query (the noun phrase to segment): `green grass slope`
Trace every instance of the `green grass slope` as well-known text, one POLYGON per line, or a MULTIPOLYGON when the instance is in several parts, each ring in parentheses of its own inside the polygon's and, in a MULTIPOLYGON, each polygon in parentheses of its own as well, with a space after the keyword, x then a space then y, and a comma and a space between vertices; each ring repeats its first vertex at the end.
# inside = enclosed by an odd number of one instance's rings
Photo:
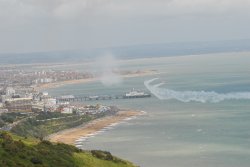
POLYGON ((48 141, 39 141, 35 139, 29 138, 25 138, 8 133, 4 132, 0 132, 0 166, 3 167, 135 167, 132 163, 125 161, 113 156, 108 152, 96 150, 90 151, 83 151, 73 146, 60 143, 52 143, 48 141))

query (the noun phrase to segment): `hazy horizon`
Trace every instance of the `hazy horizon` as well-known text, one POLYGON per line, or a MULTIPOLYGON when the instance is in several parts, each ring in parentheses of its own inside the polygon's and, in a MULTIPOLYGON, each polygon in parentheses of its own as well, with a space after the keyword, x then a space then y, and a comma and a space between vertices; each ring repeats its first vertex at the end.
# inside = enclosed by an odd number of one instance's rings
POLYGON ((112 54, 115 58, 120 59, 134 59, 143 58, 162 57, 192 55, 200 55, 216 53, 223 53, 246 52, 250 52, 250 39, 243 39, 241 40, 226 40, 222 41, 190 42, 163 43, 153 44, 149 44, 135 45, 115 47, 80 50, 68 50, 41 52, 19 53, 0 53, 0 64, 19 64, 42 63, 56 63, 69 62, 90 61, 94 61, 97 57, 102 57, 108 54, 112 54))

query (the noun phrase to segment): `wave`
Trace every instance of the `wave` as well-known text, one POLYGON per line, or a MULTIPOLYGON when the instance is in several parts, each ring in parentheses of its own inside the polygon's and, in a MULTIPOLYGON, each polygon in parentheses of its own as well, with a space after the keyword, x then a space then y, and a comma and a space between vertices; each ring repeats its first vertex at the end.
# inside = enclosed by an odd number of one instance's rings
POLYGON ((214 91, 177 91, 165 88, 163 88, 159 87, 163 85, 166 83, 152 84, 152 82, 153 82, 159 79, 160 78, 153 78, 155 79, 148 80, 144 82, 144 84, 148 90, 158 98, 158 99, 163 100, 175 99, 184 102, 191 102, 191 101, 204 103, 208 102, 213 103, 217 103, 226 100, 250 100, 250 92, 238 92, 222 93, 218 93, 214 91))

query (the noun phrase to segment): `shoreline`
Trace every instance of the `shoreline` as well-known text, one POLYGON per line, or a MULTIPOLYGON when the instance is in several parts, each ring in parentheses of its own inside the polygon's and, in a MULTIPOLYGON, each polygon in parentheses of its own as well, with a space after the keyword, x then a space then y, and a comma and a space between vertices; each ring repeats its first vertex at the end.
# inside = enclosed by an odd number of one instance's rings
MULTIPOLYGON (((54 88, 62 87, 62 86, 74 84, 87 83, 97 81, 101 79, 97 77, 92 77, 94 78, 89 78, 74 80, 70 80, 57 82, 51 83, 43 84, 36 86, 35 85, 35 89, 40 91, 43 90, 54 88)), ((144 70, 146 71, 142 71, 138 73, 133 73, 121 75, 121 77, 125 78, 140 77, 151 75, 158 74, 158 72, 154 70, 144 70)))
POLYGON ((39 90, 44 90, 48 89, 61 87, 67 85, 82 83, 84 83, 93 82, 98 80, 98 78, 85 78, 87 79, 83 79, 73 80, 63 81, 51 83, 44 84, 36 86, 35 89, 41 91, 39 90))
POLYGON ((76 142, 81 140, 81 138, 87 138, 91 136, 92 136, 105 128, 112 126, 130 118, 141 115, 144 113, 141 111, 127 110, 129 111, 120 111, 114 115, 101 118, 92 121, 88 123, 74 128, 68 129, 49 135, 46 139, 52 142, 59 142, 76 146, 76 142))

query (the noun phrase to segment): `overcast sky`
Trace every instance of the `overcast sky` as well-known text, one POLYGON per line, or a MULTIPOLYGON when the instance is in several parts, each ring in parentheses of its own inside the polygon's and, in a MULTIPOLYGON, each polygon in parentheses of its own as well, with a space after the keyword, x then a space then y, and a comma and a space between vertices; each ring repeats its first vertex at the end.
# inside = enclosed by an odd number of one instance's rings
POLYGON ((0 53, 11 52, 31 52, 57 50, 80 49, 139 44, 168 42, 189 41, 203 41, 250 38, 250 0, 0 0, 0 53))

